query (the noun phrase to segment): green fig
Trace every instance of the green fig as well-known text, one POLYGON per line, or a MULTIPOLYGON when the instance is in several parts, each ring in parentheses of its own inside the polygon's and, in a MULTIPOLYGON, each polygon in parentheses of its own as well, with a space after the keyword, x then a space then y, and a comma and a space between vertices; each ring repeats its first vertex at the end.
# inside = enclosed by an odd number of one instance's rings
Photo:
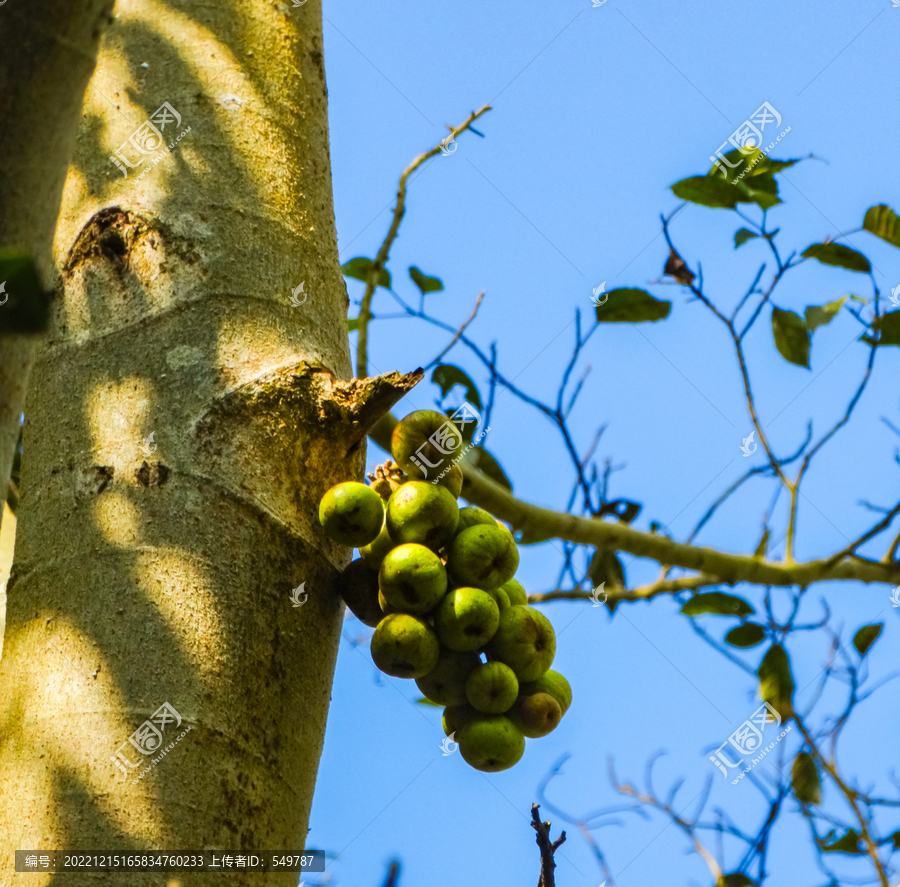
POLYGON ((510 579, 499 587, 507 594, 507 596, 511 605, 523 605, 527 604, 527 594, 521 583, 514 579, 510 579))
POLYGON ((411 613, 424 613, 434 608, 441 600, 447 590, 447 575, 442 561, 434 552, 422 545, 414 544, 403 544, 393 549, 384 557, 379 572, 379 587, 387 601, 399 610, 411 613))
POLYGON ((433 549, 439 549, 452 538, 458 521, 458 509, 455 498, 446 487, 417 481, 410 481, 399 487, 392 495, 387 505, 386 524, 390 537, 398 543, 418 543, 433 549))
POLYGON ((378 573, 370 569, 362 559, 356 559, 345 568, 338 578, 337 583, 338 591, 349 609, 363 623, 371 627, 377 626, 383 615, 378 599, 378 573))
POLYGON ((458 498, 461 494, 464 478, 462 470, 458 465, 454 464, 445 474, 439 475, 437 479, 433 480, 432 482, 442 486, 450 491, 454 498, 458 498))
POLYGON ((486 591, 496 602, 500 611, 504 610, 511 605, 509 598, 501 586, 500 588, 491 589, 486 591))
POLYGON ((473 506, 468 506, 459 510, 459 520, 456 531, 457 534, 470 527, 478 524, 485 525, 495 525, 496 521, 493 516, 483 509, 473 506))
POLYGON ((458 652, 442 647, 435 668, 425 676, 415 680, 419 689, 427 699, 444 706, 457 706, 467 703, 466 682, 469 676, 480 664, 479 656, 473 652, 458 652))
POLYGON ((387 526, 385 521, 379 534, 371 543, 360 548, 359 551, 361 557, 367 564, 372 569, 377 571, 387 553, 395 547, 396 543, 391 537, 388 531, 387 526))
POLYGON ((549 620, 537 610, 529 606, 516 605, 505 609, 500 615, 498 628, 491 641, 488 649, 492 658, 503 662, 512 668, 520 682, 535 681, 549 669, 553 661, 556 647, 555 633, 549 620))
POLYGON ((464 587, 448 591, 435 611, 435 627, 442 644, 453 650, 462 651, 476 650, 485 645, 493 636, 499 624, 500 614, 497 604, 489 594, 479 589, 464 587))
POLYGON ((502 714, 510 709, 516 701, 520 689, 514 671, 502 662, 492 661, 476 667, 469 675, 465 685, 465 694, 469 704, 479 711, 488 714, 502 714))
POLYGON ((437 637, 424 621, 412 615, 404 613, 395 613, 384 617, 376 628, 371 641, 371 653, 376 666, 385 673, 392 676, 404 678, 419 678, 431 672, 438 661, 440 646, 437 637))
POLYGON ((442 720, 442 727, 447 737, 460 730, 469 722, 479 717, 479 712, 466 703, 461 705, 449 706, 444 709, 442 720))
POLYGON ((547 671, 536 680, 520 685, 520 695, 531 695, 537 693, 546 693, 554 697, 559 704, 564 715, 570 706, 572 699, 572 691, 568 681, 562 674, 551 669, 547 671))
POLYGON ((525 748, 524 736, 507 717, 500 715, 483 715, 466 723, 458 732, 456 740, 459 744, 460 753, 469 765, 483 772, 498 772, 510 768, 521 759, 525 748))
POLYGON ((344 482, 333 487, 324 494, 319 506, 319 521, 328 537, 339 543, 356 548, 369 544, 378 536, 384 521, 384 502, 375 491, 363 484, 355 482, 344 482))
POLYGON ((422 480, 431 480, 445 468, 452 464, 463 448, 463 440, 458 428, 442 413, 431 410, 419 410, 408 415, 395 426, 391 440, 391 451, 395 461, 410 477, 422 480))
POLYGON ((402 611, 390 604, 384 596, 382 591, 379 588, 378 595, 378 601, 383 615, 389 615, 393 613, 403 612, 402 611))
POLYGON ((540 738, 550 733, 560 722, 563 712, 557 700, 552 696, 546 693, 538 693, 521 697, 506 714, 516 727, 528 738, 540 738))
POLYGON ((496 588, 512 578, 518 566, 519 556, 515 540, 509 531, 495 523, 491 525, 474 525, 457 534, 447 546, 447 568, 454 580, 467 586, 485 589, 496 588))

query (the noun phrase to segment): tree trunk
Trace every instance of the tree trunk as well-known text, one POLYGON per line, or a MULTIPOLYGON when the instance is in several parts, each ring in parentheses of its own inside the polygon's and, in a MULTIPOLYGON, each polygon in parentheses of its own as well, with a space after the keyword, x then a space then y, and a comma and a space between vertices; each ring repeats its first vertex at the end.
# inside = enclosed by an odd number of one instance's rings
MULTIPOLYGON (((333 583, 348 554, 323 536, 316 520, 318 498, 335 482, 362 477, 366 430, 416 379, 384 378, 351 383, 346 328, 347 297, 339 266, 333 219, 319 0, 296 7, 251 0, 237 7, 187 0, 173 5, 128 1, 104 38, 64 196, 55 247, 59 281, 48 340, 35 365, 27 404, 19 540, 9 590, 6 644, 0 672, 0 769, 4 780, 0 832, 8 872, 13 848, 245 853, 302 852, 322 741, 343 610, 333 583), (291 591, 302 584, 308 599, 292 607, 291 591), (152 156, 154 133, 149 118, 166 143, 152 156), (175 742, 164 758, 152 753, 175 742)), ((160 884, 160 875, 67 875, 71 883, 160 884)), ((297 874, 219 876, 222 884, 297 884, 297 874)), ((201 883, 200 875, 181 875, 184 884, 201 883)))
MULTIPOLYGON (((94 67, 100 34, 110 15, 113 0, 33 0, 4 7, 0 16, 0 177, 0 248, 19 247, 30 254, 48 280, 52 275, 52 243, 66 172, 77 132, 84 92, 94 67)), ((0 520, 3 513, 27 386, 39 341, 34 335, 0 334, 0 520)))

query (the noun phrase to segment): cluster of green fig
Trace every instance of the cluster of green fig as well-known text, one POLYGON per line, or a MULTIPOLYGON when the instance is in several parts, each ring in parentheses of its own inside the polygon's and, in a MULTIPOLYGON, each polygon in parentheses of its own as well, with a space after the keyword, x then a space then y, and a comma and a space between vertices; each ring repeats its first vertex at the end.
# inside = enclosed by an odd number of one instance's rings
POLYGON ((554 628, 543 614, 528 605, 526 591, 514 577, 520 559, 512 533, 481 508, 457 506, 463 475, 453 458, 461 448, 461 437, 446 433, 447 416, 435 411, 416 411, 396 425, 390 446, 395 462, 387 462, 370 475, 371 485, 351 482, 338 484, 326 493, 320 503, 319 520, 327 535, 336 542, 359 549, 360 557, 349 564, 340 577, 340 592, 349 609, 364 623, 375 628, 370 650, 377 668, 391 676, 414 679, 427 700, 442 706, 444 733, 458 743, 462 757, 474 768, 492 773, 512 767, 524 754, 525 738, 542 737, 554 729, 571 703, 571 688, 563 675, 550 670, 556 647, 554 628), (436 467, 434 479, 413 479, 427 471, 421 463, 436 467))

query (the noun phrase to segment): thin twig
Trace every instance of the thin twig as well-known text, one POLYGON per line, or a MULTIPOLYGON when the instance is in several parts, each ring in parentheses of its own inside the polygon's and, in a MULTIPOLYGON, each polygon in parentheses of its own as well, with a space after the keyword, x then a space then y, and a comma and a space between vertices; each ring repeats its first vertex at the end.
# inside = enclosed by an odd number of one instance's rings
POLYGON ((412 162, 402 173, 399 180, 396 203, 390 228, 369 270, 359 316, 357 354, 357 377, 362 378, 367 377, 367 328, 371 318, 370 305, 380 274, 387 261, 391 247, 397 235, 405 210, 406 185, 409 176, 430 158, 436 156, 451 141, 470 127, 475 120, 491 109, 490 105, 485 105, 476 112, 472 112, 460 126, 450 129, 451 134, 431 149, 415 158, 412 162))
POLYGON ((443 351, 430 362, 425 369, 428 369, 440 363, 443 358, 461 338, 466 328, 474 321, 486 291, 482 290, 477 297, 474 307, 469 317, 459 328, 450 343, 445 347, 443 351))

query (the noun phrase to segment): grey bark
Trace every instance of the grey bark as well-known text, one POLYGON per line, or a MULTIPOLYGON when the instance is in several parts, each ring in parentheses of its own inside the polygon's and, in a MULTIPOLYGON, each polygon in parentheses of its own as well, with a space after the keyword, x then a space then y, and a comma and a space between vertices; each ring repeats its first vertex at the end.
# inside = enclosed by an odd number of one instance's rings
MULTIPOLYGON (((325 539, 316 520, 318 499, 333 483, 362 476, 366 430, 419 378, 383 377, 352 383, 346 325, 347 298, 338 261, 332 206, 319 0, 297 7, 255 0, 236 6, 185 1, 178 5, 123 3, 104 41, 86 102, 75 160, 66 185, 55 246, 60 285, 46 344, 35 365, 28 400, 19 545, 10 583, 6 646, 0 672, 0 770, 6 782, 0 804, 0 843, 6 849, 58 846, 231 853, 302 852, 322 743, 343 609, 333 584, 349 553, 325 539), (182 121, 161 134, 176 146, 122 174, 108 157, 166 101, 182 121), (111 758, 166 702, 183 721, 162 730, 165 745, 192 728, 141 780, 129 761, 149 759, 126 747, 126 778, 111 758), (291 592, 303 583, 307 603, 292 607, 291 592), (293 308, 288 297, 302 281, 305 301, 293 308)), ((69 875, 68 883, 159 884, 160 875, 69 875)), ((219 884, 297 884, 297 875, 222 875, 219 884)), ((207 883, 203 875, 181 875, 182 884, 207 883)), ((141 156, 133 142, 125 155, 134 163, 141 156)))

